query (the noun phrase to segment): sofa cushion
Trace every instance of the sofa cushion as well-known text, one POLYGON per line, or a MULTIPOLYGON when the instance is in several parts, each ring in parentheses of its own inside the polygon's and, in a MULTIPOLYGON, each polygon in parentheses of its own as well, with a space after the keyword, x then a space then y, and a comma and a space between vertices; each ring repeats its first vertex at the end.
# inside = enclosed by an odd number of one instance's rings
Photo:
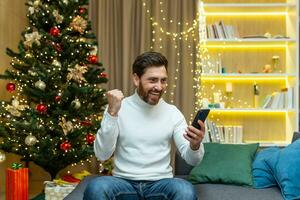
POLYGON ((300 155, 300 141, 299 139, 294 142, 281 150, 276 152, 271 156, 266 159, 266 162, 270 168, 278 184, 281 189, 282 195, 287 199, 300 199, 300 155))
POLYGON ((265 161, 281 149, 277 147, 271 147, 262 150, 258 152, 253 162, 252 166, 253 184, 254 188, 258 188, 256 189, 271 187, 277 185, 276 181, 274 177, 270 167, 269 166, 265 161))
POLYGON ((234 185, 216 184, 196 184, 194 186, 198 194, 198 199, 201 200, 283 200, 283 198, 281 194, 279 189, 277 187, 273 187, 264 189, 255 189, 251 187, 247 187, 234 185))
POLYGON ((254 157, 258 147, 258 143, 252 144, 230 144, 208 143, 204 143, 205 154, 202 161, 192 169, 188 178, 193 184, 198 183, 220 183, 240 185, 252 185, 252 177, 251 168, 254 157))

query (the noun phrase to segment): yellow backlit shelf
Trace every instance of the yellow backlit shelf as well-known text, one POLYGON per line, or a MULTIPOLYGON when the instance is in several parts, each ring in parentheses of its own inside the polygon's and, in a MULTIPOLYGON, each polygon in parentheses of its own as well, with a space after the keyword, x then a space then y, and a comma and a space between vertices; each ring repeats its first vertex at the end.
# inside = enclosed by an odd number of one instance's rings
POLYGON ((253 38, 246 38, 248 39, 241 38, 237 38, 235 39, 208 39, 207 38, 205 47, 210 48, 287 48, 290 44, 294 44, 296 43, 296 39, 288 38, 290 39, 283 39, 253 38))
POLYGON ((294 109, 271 109, 253 108, 237 108, 225 109, 211 108, 210 111, 211 114, 226 113, 231 113, 239 114, 237 113, 244 114, 242 113, 251 114, 251 113, 258 114, 270 114, 272 113, 283 114, 295 112, 297 111, 294 109))
POLYGON ((201 81, 222 81, 220 82, 227 81, 231 81, 235 82, 244 81, 261 81, 265 82, 280 81, 286 81, 290 79, 292 79, 296 77, 296 75, 287 74, 279 73, 243 73, 245 74, 239 73, 225 73, 221 74, 201 74, 201 81))
POLYGON ((296 6, 296 4, 290 3, 248 3, 250 4, 244 3, 234 3, 236 4, 228 3, 219 4, 217 3, 204 3, 205 13, 206 11, 206 16, 239 16, 251 16, 255 17, 268 16, 284 16, 288 14, 288 9, 297 7, 296 6))
POLYGON ((198 105, 212 106, 220 104, 224 109, 212 107, 208 118, 217 125, 222 126, 242 127, 243 143, 259 142, 262 147, 275 146, 285 146, 290 143, 294 131, 299 131, 299 23, 299 0, 263 0, 208 0, 203 0, 204 10, 205 14, 207 37, 216 39, 206 39, 201 47, 207 48, 209 62, 201 63, 203 72, 198 80, 200 89, 199 97, 204 100, 198 105), (274 73, 262 73, 268 66, 273 66, 274 73), (283 88, 287 88, 288 92, 284 93, 283 88), (220 73, 222 67, 226 73, 220 73), (267 108, 261 108, 263 103, 267 108), (272 103, 265 105, 265 101, 272 103))

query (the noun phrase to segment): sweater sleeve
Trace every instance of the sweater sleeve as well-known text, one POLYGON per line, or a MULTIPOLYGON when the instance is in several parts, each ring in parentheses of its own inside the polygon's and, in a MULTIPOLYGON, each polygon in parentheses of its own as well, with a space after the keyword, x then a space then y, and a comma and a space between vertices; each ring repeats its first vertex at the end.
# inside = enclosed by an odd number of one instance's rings
POLYGON ((204 155, 204 147, 202 143, 200 144, 200 148, 197 150, 193 150, 190 148, 190 144, 189 141, 184 138, 183 134, 185 134, 185 130, 187 129, 187 124, 185 119, 183 115, 180 112, 179 116, 181 117, 177 118, 177 122, 176 122, 173 135, 175 144, 177 148, 180 153, 181 157, 190 165, 194 166, 198 164, 202 159, 204 155))
POLYGON ((117 139, 119 134, 118 121, 118 117, 114 117, 109 114, 106 109, 104 113, 103 118, 101 124, 101 128, 97 131, 95 143, 94 141, 94 151, 96 156, 99 160, 104 161, 110 158, 114 151, 115 151, 117 139))

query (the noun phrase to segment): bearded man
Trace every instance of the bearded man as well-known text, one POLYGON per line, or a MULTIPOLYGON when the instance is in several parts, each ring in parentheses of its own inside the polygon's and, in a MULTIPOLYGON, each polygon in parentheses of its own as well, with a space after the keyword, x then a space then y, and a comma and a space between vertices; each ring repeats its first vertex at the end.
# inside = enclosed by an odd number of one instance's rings
POLYGON ((132 66, 133 82, 136 88, 134 94, 125 98, 121 90, 115 89, 107 92, 108 106, 104 113, 100 128, 97 133, 96 139, 94 145, 95 156, 102 161, 109 159, 114 153, 114 163, 113 176, 100 176, 90 181, 85 191, 84 196, 84 200, 137 200, 141 199, 150 200, 196 200, 197 196, 191 183, 185 180, 173 177, 171 162, 171 147, 173 140, 177 149, 188 164, 195 165, 202 160, 204 153, 202 141, 205 131, 204 123, 199 120, 200 130, 192 126, 188 126, 183 114, 173 105, 167 103, 163 100, 162 96, 167 86, 167 73, 168 61, 163 55, 157 52, 147 52, 138 56, 135 60, 132 66))

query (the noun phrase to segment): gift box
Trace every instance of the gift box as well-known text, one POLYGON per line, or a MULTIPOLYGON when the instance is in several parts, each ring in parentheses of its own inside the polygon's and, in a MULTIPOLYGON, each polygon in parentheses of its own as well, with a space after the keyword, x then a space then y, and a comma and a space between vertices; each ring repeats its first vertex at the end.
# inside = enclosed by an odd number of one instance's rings
POLYGON ((45 200, 61 200, 74 190, 77 184, 78 183, 62 184, 58 184, 52 181, 46 181, 45 184, 45 200))
POLYGON ((6 200, 28 200, 28 168, 20 168, 23 166, 20 164, 16 164, 14 163, 12 167, 13 168, 8 168, 6 171, 6 200))

